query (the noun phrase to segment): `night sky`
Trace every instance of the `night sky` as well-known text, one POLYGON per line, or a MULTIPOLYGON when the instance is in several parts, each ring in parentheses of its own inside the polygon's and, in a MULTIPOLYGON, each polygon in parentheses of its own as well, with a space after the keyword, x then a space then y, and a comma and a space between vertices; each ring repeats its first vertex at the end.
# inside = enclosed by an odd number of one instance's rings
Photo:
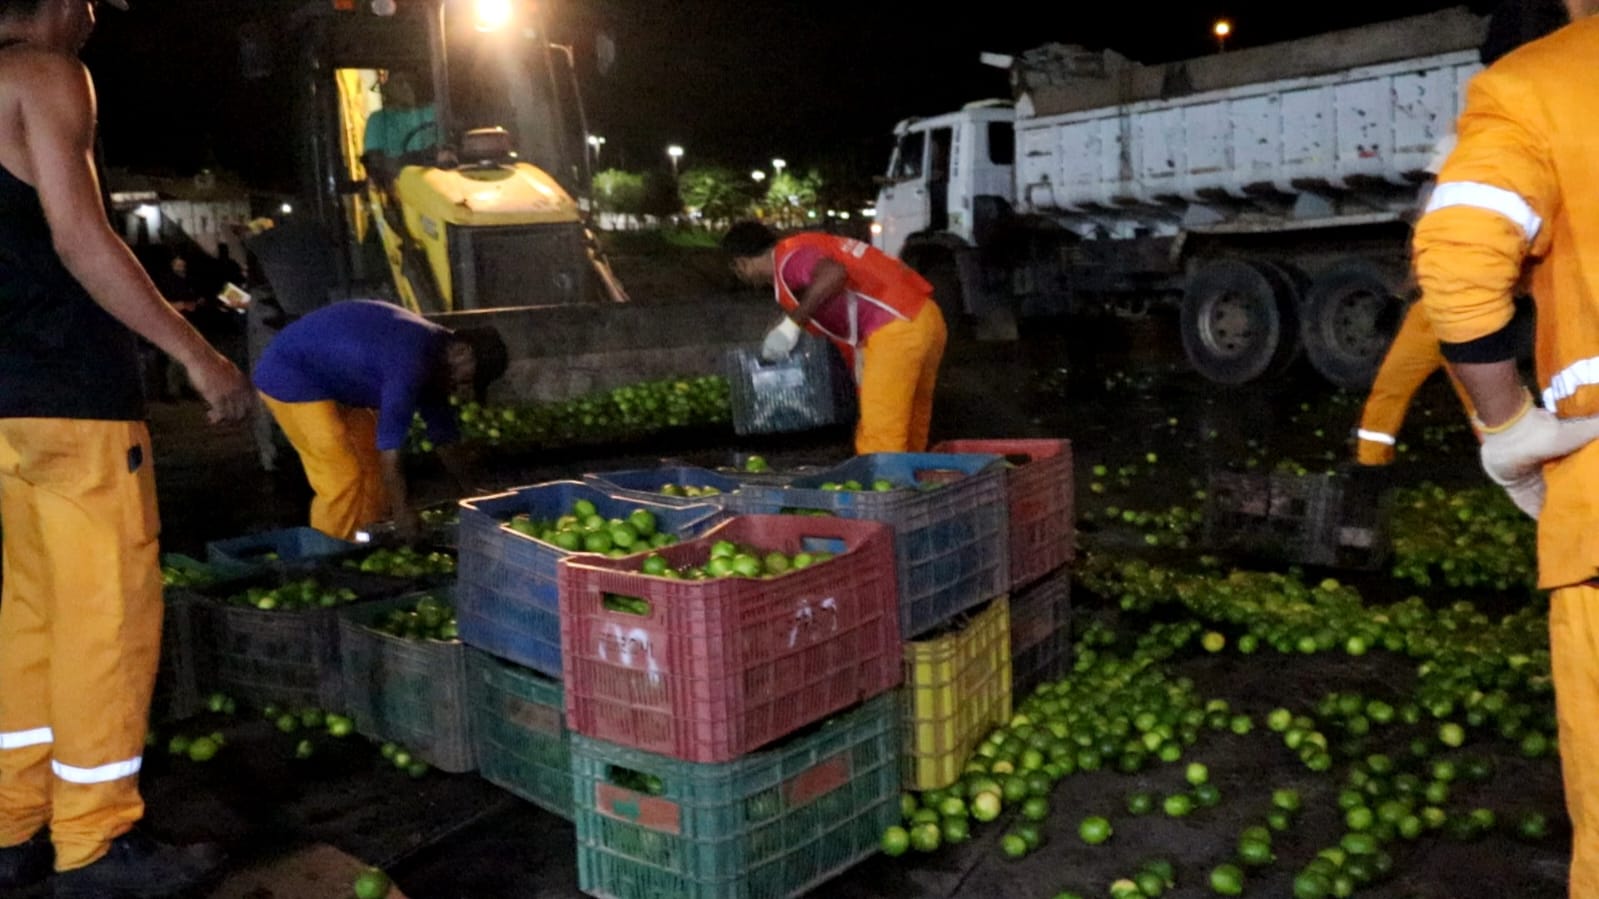
MULTIPOLYGON (((886 163, 887 134, 898 119, 947 111, 969 100, 1008 95, 1005 72, 978 64, 979 51, 1016 52, 1054 41, 1109 47, 1144 63, 1183 58, 1214 51, 1210 22, 1227 16, 1236 26, 1228 47, 1238 48, 1458 5, 1444 0, 1323 3, 1246 0, 1087 3, 996 0, 948 5, 897 0, 835 4, 781 0, 539 0, 550 5, 556 38, 578 49, 591 130, 606 137, 601 165, 638 169, 668 166, 663 147, 674 142, 687 148, 683 163, 754 167, 780 155, 795 167, 823 166, 868 178, 886 163), (600 27, 616 36, 617 65, 603 78, 592 69, 592 34, 600 27)), ((238 28, 275 0, 133 0, 133 13, 101 12, 101 28, 84 55, 101 89, 102 125, 108 160, 114 165, 187 174, 209 163, 236 170, 257 184, 290 183, 285 134, 291 123, 265 84, 240 78, 238 28)))

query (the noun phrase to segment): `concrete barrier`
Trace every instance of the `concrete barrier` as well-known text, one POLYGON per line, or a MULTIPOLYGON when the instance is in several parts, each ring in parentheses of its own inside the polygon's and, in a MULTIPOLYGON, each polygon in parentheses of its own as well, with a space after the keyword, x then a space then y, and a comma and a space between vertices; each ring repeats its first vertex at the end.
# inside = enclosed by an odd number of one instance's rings
POLYGON ((496 404, 521 404, 558 401, 645 380, 682 375, 721 374, 727 348, 759 341, 778 316, 778 309, 767 295, 750 293, 667 303, 551 306, 476 311, 430 315, 429 319, 451 328, 493 325, 509 348, 508 373, 490 389, 488 400, 496 404))

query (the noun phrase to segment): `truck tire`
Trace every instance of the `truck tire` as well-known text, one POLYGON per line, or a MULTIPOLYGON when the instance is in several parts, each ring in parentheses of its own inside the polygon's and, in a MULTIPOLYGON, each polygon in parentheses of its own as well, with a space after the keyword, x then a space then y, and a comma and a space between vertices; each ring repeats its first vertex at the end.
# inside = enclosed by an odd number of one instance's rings
POLYGON ((1224 259, 1208 263, 1190 278, 1182 301, 1180 325, 1185 352, 1194 370, 1212 382, 1229 385, 1241 385, 1286 370, 1298 356, 1297 291, 1290 275, 1271 263, 1224 259))
POLYGON ((951 338, 965 339, 970 337, 972 329, 971 316, 966 312, 959 270, 954 259, 942 255, 923 259, 916 269, 933 288, 933 299, 938 306, 946 325, 947 332, 951 338))
POLYGON ((1363 259, 1350 259, 1336 264, 1315 279, 1309 292, 1303 314, 1301 336, 1312 366, 1330 383, 1344 389, 1363 390, 1369 387, 1403 316, 1404 303, 1394 292, 1391 278, 1378 266, 1363 259))

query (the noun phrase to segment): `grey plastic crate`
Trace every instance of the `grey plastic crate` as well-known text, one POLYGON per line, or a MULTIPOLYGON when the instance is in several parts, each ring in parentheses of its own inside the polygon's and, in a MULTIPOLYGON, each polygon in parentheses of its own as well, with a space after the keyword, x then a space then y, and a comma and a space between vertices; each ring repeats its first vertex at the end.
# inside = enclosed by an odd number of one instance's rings
POLYGON ((828 346, 821 339, 805 336, 788 359, 773 363, 762 361, 759 347, 737 348, 729 351, 726 360, 735 432, 740 435, 794 432, 829 426, 843 421, 842 403, 828 346))
POLYGON ((438 589, 365 603, 339 611, 341 666, 345 708, 360 733, 374 739, 399 743, 435 768, 451 773, 466 773, 476 768, 467 695, 466 645, 459 641, 396 638, 379 630, 378 626, 393 610, 410 608, 428 594, 453 603, 452 590, 438 589))

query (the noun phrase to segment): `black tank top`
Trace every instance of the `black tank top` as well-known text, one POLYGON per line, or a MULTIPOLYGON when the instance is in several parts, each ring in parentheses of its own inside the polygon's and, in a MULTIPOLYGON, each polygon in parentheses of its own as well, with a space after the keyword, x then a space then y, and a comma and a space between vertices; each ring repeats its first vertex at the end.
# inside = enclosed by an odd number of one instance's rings
POLYGON ((0 165, 0 418, 59 418, 101 420, 143 420, 145 413, 137 341, 133 333, 100 307, 68 271, 55 250, 37 191, 0 165))

